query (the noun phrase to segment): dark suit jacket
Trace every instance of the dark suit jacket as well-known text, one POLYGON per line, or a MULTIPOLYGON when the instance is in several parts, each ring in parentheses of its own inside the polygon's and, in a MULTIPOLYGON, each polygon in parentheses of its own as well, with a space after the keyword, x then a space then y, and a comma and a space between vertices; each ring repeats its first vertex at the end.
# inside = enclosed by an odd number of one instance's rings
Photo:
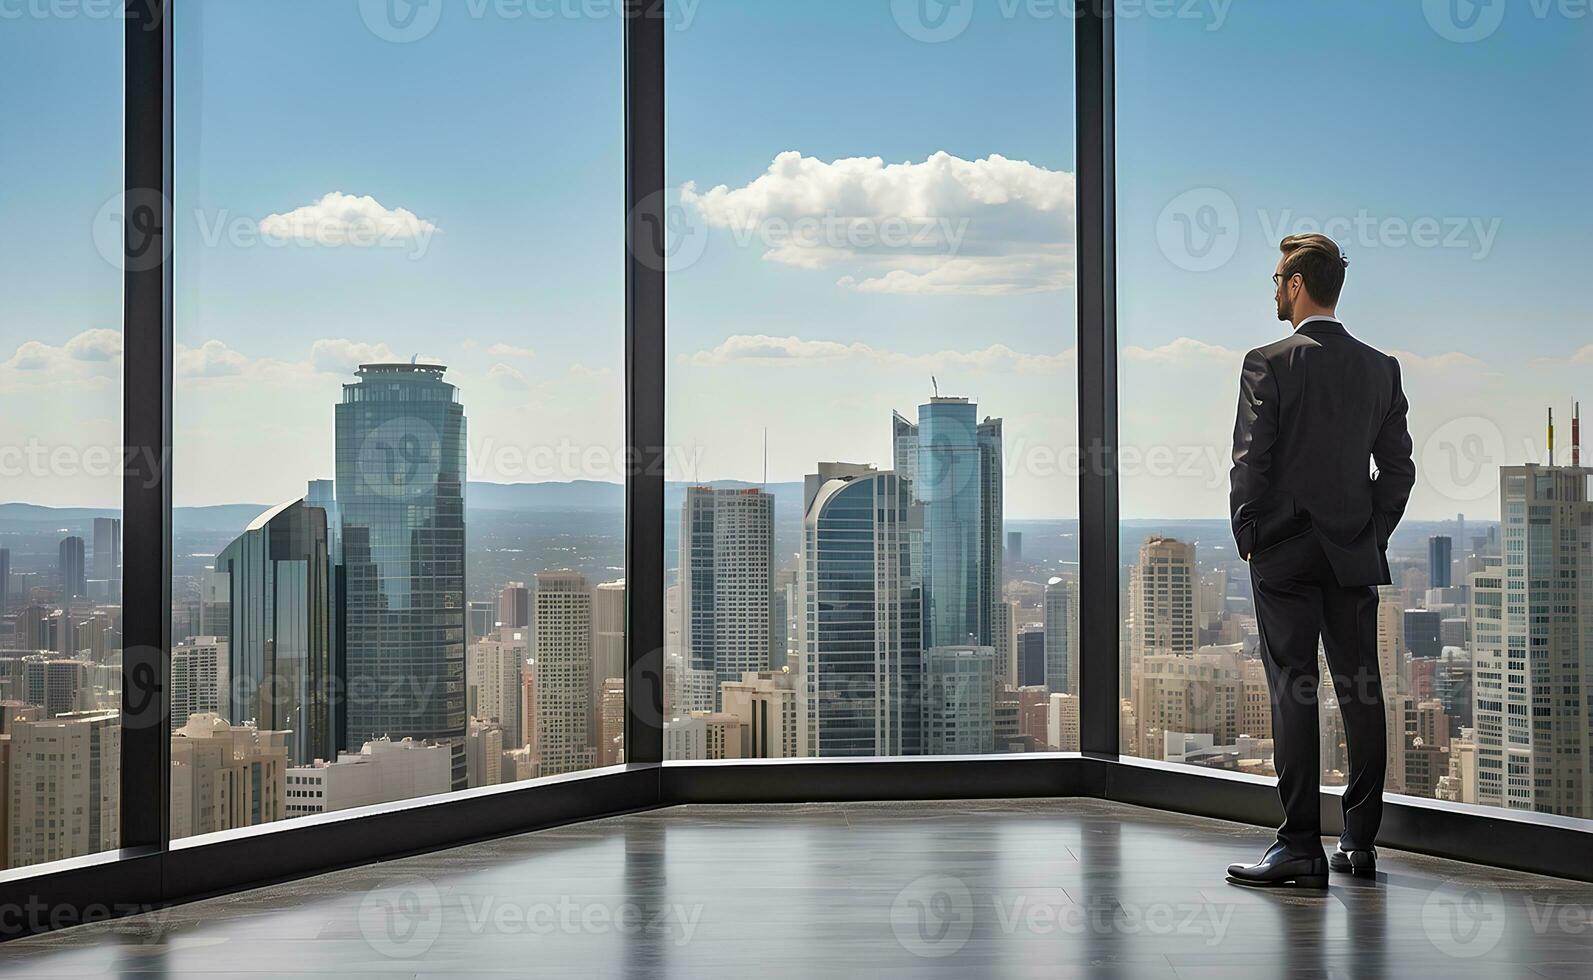
POLYGON ((1249 352, 1243 364, 1232 459, 1230 504, 1232 528, 1243 559, 1309 530, 1321 544, 1341 586, 1390 584, 1386 550, 1389 538, 1404 513, 1416 476, 1407 424, 1408 405, 1397 360, 1353 338, 1340 323, 1319 320, 1304 325, 1288 338, 1249 352))

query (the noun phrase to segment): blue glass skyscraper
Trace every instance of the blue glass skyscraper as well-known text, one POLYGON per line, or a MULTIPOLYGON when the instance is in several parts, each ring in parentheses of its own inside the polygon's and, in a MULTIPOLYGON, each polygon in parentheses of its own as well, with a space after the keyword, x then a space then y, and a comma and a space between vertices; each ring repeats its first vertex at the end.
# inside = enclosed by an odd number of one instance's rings
POLYGON ((341 518, 346 600, 343 619, 347 680, 347 748, 357 751, 364 742, 381 737, 431 739, 454 745, 453 787, 466 786, 465 581, 464 485, 466 470, 466 420, 454 386, 443 381, 444 366, 411 363, 363 365, 359 382, 345 385, 343 401, 336 410, 336 499, 341 518))
POLYGON ((288 743, 291 762, 298 765, 336 757, 334 713, 338 682, 334 676, 327 511, 295 499, 262 514, 216 558, 216 573, 226 576, 231 611, 228 656, 228 688, 221 703, 226 719, 234 725, 253 720, 261 730, 292 731, 288 743))
POLYGON ((908 513, 911 506, 906 483, 894 474, 846 464, 824 464, 830 472, 808 479, 813 491, 805 514, 802 549, 804 614, 802 643, 808 753, 820 757, 916 755, 923 751, 921 688, 920 597, 911 573, 908 513))
POLYGON ((983 502, 982 456, 976 406, 964 398, 936 398, 919 407, 917 476, 912 492, 923 508, 923 545, 924 647, 976 644, 983 642, 981 613, 983 502))

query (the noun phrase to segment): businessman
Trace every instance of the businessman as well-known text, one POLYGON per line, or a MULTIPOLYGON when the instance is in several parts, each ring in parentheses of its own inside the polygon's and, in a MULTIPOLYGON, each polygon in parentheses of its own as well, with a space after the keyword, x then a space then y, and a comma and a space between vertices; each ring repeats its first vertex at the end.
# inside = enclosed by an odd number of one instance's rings
POLYGON ((1242 885, 1326 888, 1329 870, 1374 875, 1386 761, 1385 719, 1376 646, 1378 585, 1391 583, 1385 548, 1404 511, 1416 478, 1398 361, 1351 336, 1335 314, 1349 263, 1333 240, 1318 234, 1285 238, 1273 279, 1278 316, 1295 327, 1292 336, 1248 353, 1243 363, 1232 459, 1230 507, 1237 552, 1249 562, 1261 650, 1271 692, 1275 765, 1285 817, 1276 842, 1256 865, 1230 865, 1229 880, 1242 885), (1349 739, 1350 777, 1343 799, 1343 834, 1330 861, 1322 847, 1319 803, 1318 648, 1321 639, 1349 739))

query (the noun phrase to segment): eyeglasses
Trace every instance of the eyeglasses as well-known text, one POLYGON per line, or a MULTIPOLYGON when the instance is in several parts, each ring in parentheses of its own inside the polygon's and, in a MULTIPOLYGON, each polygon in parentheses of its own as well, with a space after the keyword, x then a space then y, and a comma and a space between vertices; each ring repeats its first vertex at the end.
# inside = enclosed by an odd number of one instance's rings
MULTIPOLYGON (((1274 284, 1275 288, 1280 287, 1285 276, 1276 273, 1272 275, 1272 280, 1274 284)), ((1287 278, 1291 278, 1299 273, 1292 274, 1287 278)))

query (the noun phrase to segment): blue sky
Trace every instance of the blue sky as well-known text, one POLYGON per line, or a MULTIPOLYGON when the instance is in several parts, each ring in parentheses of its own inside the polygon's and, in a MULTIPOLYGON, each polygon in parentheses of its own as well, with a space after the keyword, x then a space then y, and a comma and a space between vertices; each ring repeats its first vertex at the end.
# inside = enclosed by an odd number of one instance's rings
MULTIPOLYGON (((622 430, 622 25, 611 12, 557 17, 558 3, 451 4, 421 39, 391 44, 356 1, 185 4, 178 20, 178 503, 272 502, 331 472, 331 412, 348 367, 363 357, 425 355, 448 363, 469 413, 476 479, 611 479, 622 430), (354 215, 384 230, 379 248, 328 244, 325 225, 354 215)), ((1238 357, 1283 333, 1269 306, 1277 233, 1337 220, 1353 263, 1342 313, 1352 332, 1403 357, 1424 476, 1412 513, 1491 515, 1490 478, 1469 471, 1534 454, 1547 402, 1564 414, 1593 369, 1593 337, 1578 300, 1593 198, 1593 130, 1584 121, 1593 75, 1593 22, 1529 2, 1511 5, 1490 37, 1460 44, 1441 4, 1285 0, 1127 5, 1117 28, 1123 437, 1137 458, 1124 477, 1124 516, 1222 516, 1238 357)), ((669 275, 670 427, 678 477, 757 479, 768 428, 771 479, 797 479, 821 458, 887 462, 889 410, 911 411, 939 383, 1007 420, 1009 516, 1071 516, 1076 508, 1071 260, 1072 24, 1045 1, 981 0, 955 36, 928 44, 912 4, 875 0, 797 4, 674 0, 668 42, 668 182, 681 187, 691 258, 669 275), (880 224, 907 212, 958 233, 919 252, 862 245, 802 249, 770 237, 771 221, 827 216, 880 224)), ((11 445, 34 433, 49 446, 115 445, 119 427, 116 346, 120 278, 94 247, 95 218, 120 187, 120 23, 81 17, 0 23, 1 144, 0 403, 11 445)), ((64 505, 114 503, 115 479, 26 469, 0 475, 0 497, 64 505)))

